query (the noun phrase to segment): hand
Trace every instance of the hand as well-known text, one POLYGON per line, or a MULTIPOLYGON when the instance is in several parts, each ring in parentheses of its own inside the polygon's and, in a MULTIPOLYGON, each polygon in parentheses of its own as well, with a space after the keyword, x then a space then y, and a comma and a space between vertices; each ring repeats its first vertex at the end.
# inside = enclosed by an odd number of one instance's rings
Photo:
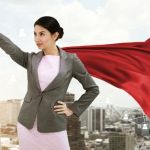
POLYGON ((66 114, 66 116, 70 116, 74 113, 67 107, 66 103, 65 103, 61 101, 57 101, 58 105, 55 105, 54 107, 54 111, 58 113, 59 114, 66 114))

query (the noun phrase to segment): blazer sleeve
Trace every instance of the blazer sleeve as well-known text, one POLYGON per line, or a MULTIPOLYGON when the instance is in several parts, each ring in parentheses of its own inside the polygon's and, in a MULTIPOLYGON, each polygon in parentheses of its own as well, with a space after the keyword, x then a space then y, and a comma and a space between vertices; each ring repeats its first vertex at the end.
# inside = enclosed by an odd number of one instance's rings
POLYGON ((74 54, 73 63, 73 77, 77 79, 82 85, 85 90, 86 90, 84 94, 76 101, 72 104, 68 106, 69 110, 70 108, 76 116, 79 117, 85 109, 89 106, 98 95, 99 93, 99 88, 96 84, 95 82, 86 69, 84 65, 76 54, 74 54))
POLYGON ((2 34, 0 32, 0 48, 2 48, 6 54, 7 52, 8 56, 9 54, 12 59, 13 60, 20 65, 25 68, 27 68, 28 56, 29 53, 27 52, 22 51, 19 47, 15 45, 12 41, 2 34))

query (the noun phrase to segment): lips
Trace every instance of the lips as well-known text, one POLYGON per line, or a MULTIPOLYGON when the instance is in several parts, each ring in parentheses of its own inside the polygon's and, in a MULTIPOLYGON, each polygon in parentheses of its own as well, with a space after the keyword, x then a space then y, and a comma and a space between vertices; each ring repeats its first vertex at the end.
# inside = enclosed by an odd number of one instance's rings
POLYGON ((37 43, 37 45, 39 48, 42 44, 41 43, 37 43))

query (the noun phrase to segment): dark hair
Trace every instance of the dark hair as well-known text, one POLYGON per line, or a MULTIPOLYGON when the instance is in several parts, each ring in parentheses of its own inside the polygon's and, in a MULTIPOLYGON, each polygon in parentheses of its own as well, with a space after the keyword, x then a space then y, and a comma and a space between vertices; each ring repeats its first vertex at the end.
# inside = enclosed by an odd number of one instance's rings
POLYGON ((60 33, 59 34, 56 40, 57 42, 57 40, 62 38, 64 33, 63 28, 61 27, 56 19, 50 16, 46 16, 39 18, 34 24, 34 28, 35 26, 35 25, 39 25, 45 28, 52 34, 56 32, 60 33))

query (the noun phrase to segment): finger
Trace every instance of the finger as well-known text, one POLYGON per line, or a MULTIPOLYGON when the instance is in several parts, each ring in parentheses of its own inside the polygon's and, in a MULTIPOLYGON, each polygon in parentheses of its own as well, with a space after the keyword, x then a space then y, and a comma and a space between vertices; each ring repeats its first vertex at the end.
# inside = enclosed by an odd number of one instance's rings
POLYGON ((61 105, 58 105, 54 106, 54 108, 63 108, 65 106, 61 105))
POLYGON ((64 111, 63 107, 62 109, 54 109, 54 111, 64 111))
POLYGON ((63 105, 65 104, 65 103, 61 101, 57 101, 57 103, 59 103, 63 105))
POLYGON ((57 114, 65 114, 63 111, 61 112, 57 112, 57 114))

